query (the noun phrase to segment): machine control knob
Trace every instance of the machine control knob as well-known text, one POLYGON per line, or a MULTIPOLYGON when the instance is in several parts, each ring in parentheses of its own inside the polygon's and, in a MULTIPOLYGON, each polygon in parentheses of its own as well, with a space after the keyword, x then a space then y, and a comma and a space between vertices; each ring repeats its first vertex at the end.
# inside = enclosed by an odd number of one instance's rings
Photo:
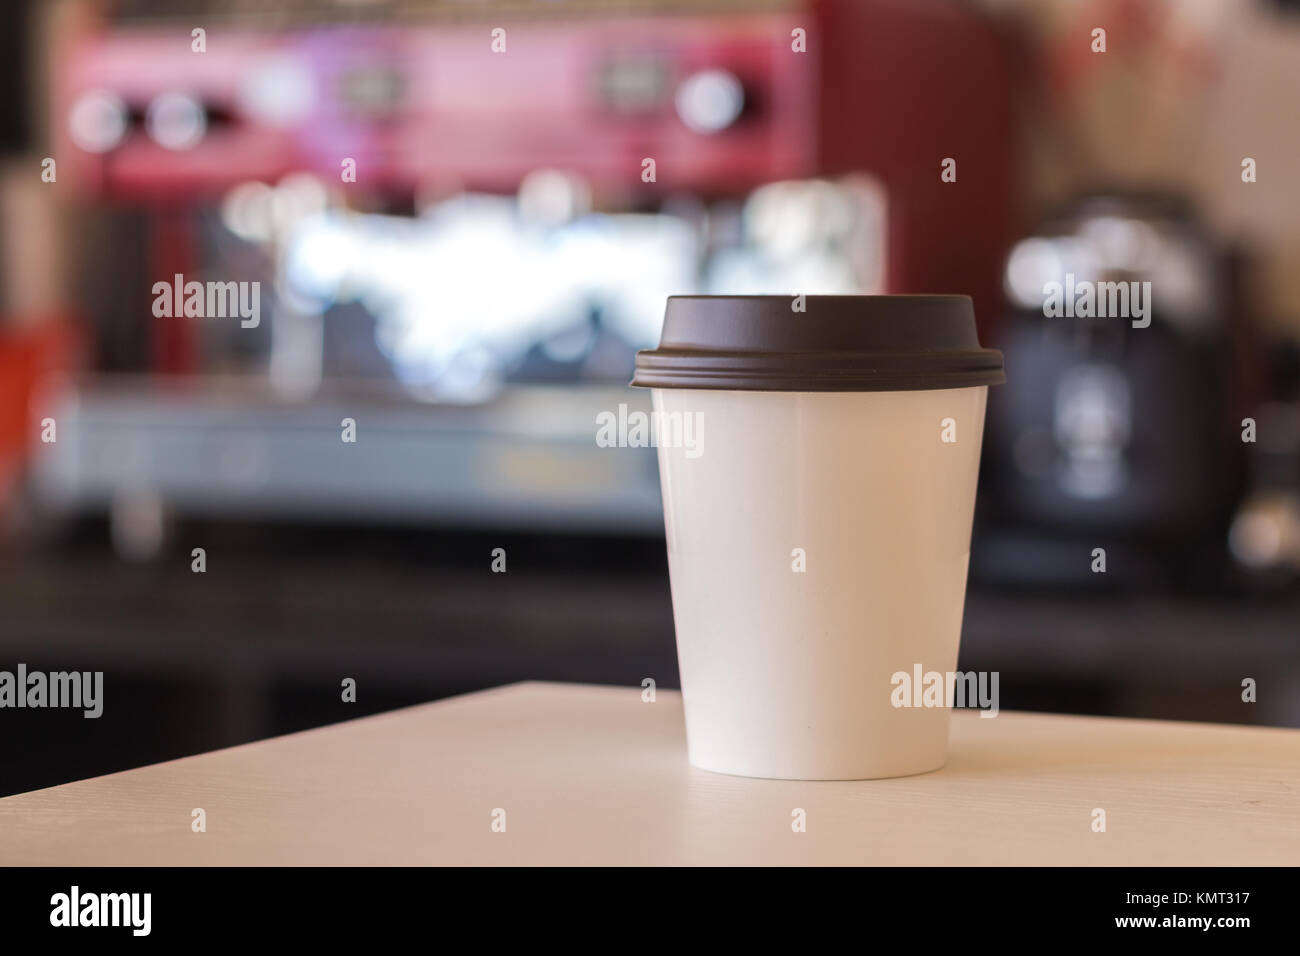
POLYGON ((700 134, 717 134, 733 125, 739 118, 745 106, 745 92, 741 81, 730 71, 718 68, 697 71, 686 77, 678 87, 675 97, 675 105, 678 116, 689 129, 700 134))

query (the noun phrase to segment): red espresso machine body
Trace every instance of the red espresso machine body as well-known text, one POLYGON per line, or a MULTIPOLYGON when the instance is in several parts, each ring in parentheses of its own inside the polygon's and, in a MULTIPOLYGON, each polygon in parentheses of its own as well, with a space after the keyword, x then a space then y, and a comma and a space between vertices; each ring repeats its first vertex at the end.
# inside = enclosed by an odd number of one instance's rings
POLYGON ((533 170, 551 167, 584 176, 599 194, 640 208, 667 196, 738 197, 766 182, 864 172, 881 184, 887 201, 886 292, 972 293, 982 326, 1000 311, 1000 269, 1012 230, 1012 95, 1004 37, 978 12, 941 0, 821 0, 808 4, 762 3, 756 13, 728 6, 646 4, 653 15, 599 15, 549 4, 544 18, 490 14, 358 25, 302 21, 265 31, 210 23, 203 52, 194 52, 189 26, 178 22, 104 23, 71 37, 57 63, 54 139, 76 182, 118 201, 213 199, 234 183, 308 170, 337 183, 345 160, 355 163, 357 190, 402 191, 432 184, 510 192, 533 170), (646 159, 654 159, 654 182, 645 175, 646 159))

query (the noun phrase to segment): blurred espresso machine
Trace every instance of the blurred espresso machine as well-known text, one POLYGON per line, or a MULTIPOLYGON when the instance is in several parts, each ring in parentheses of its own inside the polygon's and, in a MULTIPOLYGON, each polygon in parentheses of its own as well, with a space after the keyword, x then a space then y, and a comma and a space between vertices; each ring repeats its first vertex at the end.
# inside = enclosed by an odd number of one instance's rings
POLYGON ((51 137, 61 174, 87 209, 118 217, 97 251, 112 260, 112 301, 92 330, 101 361, 46 401, 60 413, 60 441, 39 456, 36 487, 51 508, 109 511, 124 552, 149 554, 164 512, 491 525, 655 534, 661 521, 652 450, 609 451, 593 442, 596 412, 645 400, 625 388, 635 350, 656 342, 664 297, 676 293, 964 292, 973 295, 984 335, 1001 312, 1001 267, 1014 229, 1011 86, 1005 40, 980 11, 948 0, 855 0, 728 2, 298 2, 272 14, 260 4, 127 0, 109 5, 72 4, 56 23, 51 137), (258 314, 188 314, 189 284, 258 290, 258 314), (338 456, 341 424, 350 419, 365 455, 338 456))

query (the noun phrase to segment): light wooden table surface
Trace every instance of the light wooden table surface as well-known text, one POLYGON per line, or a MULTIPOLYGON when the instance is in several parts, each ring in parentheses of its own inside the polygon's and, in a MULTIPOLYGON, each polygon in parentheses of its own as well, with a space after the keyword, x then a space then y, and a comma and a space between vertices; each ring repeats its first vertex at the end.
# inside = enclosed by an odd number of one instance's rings
POLYGON ((1300 864, 1300 731, 1011 713, 984 720, 968 712, 954 715, 950 761, 943 770, 914 777, 862 782, 759 781, 714 774, 687 765, 680 695, 660 690, 656 703, 642 703, 641 690, 529 682, 0 800, 0 864, 124 865, 161 864, 1300 864), (206 833, 191 831, 193 808, 206 812, 206 833), (1106 832, 1092 832, 1094 807, 1106 810, 1106 832), (791 829, 796 807, 806 813, 806 833, 791 829), (493 813, 505 810, 505 832, 492 832, 493 813))

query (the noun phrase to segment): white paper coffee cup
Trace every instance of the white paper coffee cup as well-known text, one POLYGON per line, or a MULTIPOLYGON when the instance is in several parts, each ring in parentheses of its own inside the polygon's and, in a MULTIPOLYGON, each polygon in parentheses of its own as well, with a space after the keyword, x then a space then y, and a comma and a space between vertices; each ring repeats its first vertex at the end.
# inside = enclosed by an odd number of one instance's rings
POLYGON ((896 675, 949 674, 956 670, 987 387, 1002 380, 1000 353, 978 348, 969 300, 962 296, 806 297, 806 313, 791 312, 787 297, 674 297, 669 303, 661 347, 638 357, 636 384, 652 387, 689 760, 702 769, 749 776, 801 779, 858 779, 919 773, 941 767, 946 758, 950 699, 924 701, 919 688, 902 689, 896 675))

